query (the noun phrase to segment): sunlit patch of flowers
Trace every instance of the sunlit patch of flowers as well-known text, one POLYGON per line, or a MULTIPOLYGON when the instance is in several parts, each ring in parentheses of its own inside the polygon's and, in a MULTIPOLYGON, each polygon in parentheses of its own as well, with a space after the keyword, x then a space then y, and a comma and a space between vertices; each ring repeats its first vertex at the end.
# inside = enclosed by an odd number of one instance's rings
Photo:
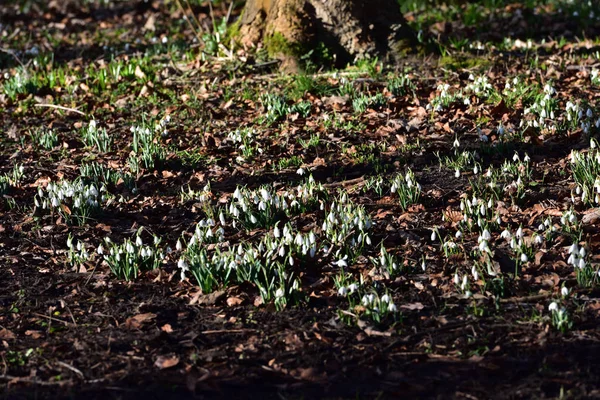
POLYGON ((177 264, 182 280, 185 279, 187 272, 191 273, 204 293, 209 293, 221 285, 227 285, 233 282, 238 283, 249 282, 255 285, 258 289, 263 302, 273 301, 277 309, 282 309, 291 301, 296 302, 299 297, 300 283, 292 269, 293 264, 290 260, 291 255, 287 254, 281 255, 280 251, 274 252, 272 242, 262 240, 258 247, 248 244, 240 244, 222 252, 218 247, 212 253, 204 246, 193 246, 186 248, 177 264))
POLYGON ((387 252, 386 248, 382 244, 380 248, 379 257, 370 257, 371 261, 379 272, 388 279, 398 276, 402 269, 402 265, 398 259, 392 254, 387 252))
POLYGON ((453 103, 463 98, 462 92, 458 91, 450 92, 450 84, 440 84, 437 88, 437 94, 426 107, 427 110, 432 110, 436 112, 442 111, 445 108, 449 107, 453 103))
POLYGON ((109 267, 112 272, 119 278, 127 280, 131 280, 137 278, 140 272, 158 269, 163 262, 164 258, 163 252, 159 246, 162 239, 153 234, 152 243, 145 245, 141 237, 142 229, 141 227, 133 240, 129 239, 125 239, 122 243, 118 244, 111 241, 108 237, 104 239, 104 243, 100 244, 97 249, 97 253, 103 257, 104 261, 109 267))
POLYGON ((565 114, 566 124, 567 128, 574 130, 574 129, 581 128, 582 132, 587 135, 591 133, 592 128, 600 129, 600 118, 595 118, 594 112, 589 105, 576 104, 570 101, 568 101, 566 105, 565 114))
POLYGON ((525 109, 524 112, 525 116, 531 115, 532 117, 521 121, 521 126, 531 127, 545 131, 555 132, 556 128, 556 114, 558 110, 558 102, 555 97, 556 91, 550 83, 547 83, 543 88, 543 93, 537 96, 533 104, 525 109))
POLYGON ((245 160, 253 158, 257 153, 262 154, 263 150, 259 146, 255 139, 257 133, 255 129, 246 127, 228 133, 227 139, 236 145, 237 145, 242 155, 237 157, 237 162, 244 162, 245 160))
POLYGON ((111 136, 107 133, 106 129, 98 127, 96 121, 92 119, 88 125, 82 128, 80 132, 83 141, 87 146, 91 147, 95 147, 98 151, 102 152, 106 152, 110 151, 112 140, 111 136))
POLYGON ((522 159, 516 152, 513 156, 512 161, 506 159, 501 168, 501 169, 505 177, 512 181, 505 186, 504 189, 505 193, 509 195, 513 202, 516 203, 524 197, 527 187, 527 183, 531 180, 532 170, 530 161, 531 161, 530 157, 526 154, 522 159))
POLYGON ((315 182, 310 175, 308 180, 291 190, 276 192, 272 186, 266 185, 254 191, 244 187, 237 187, 227 207, 226 211, 234 220, 232 224, 235 228, 239 222, 247 228, 271 226, 284 215, 296 215, 312 209, 321 204, 326 196, 326 192, 323 186, 315 182))
POLYGON ((167 126, 170 121, 170 116, 168 116, 153 124, 143 122, 139 125, 132 126, 130 130, 133 135, 132 146, 133 154, 128 161, 133 173, 139 172, 134 169, 139 166, 140 160, 145 169, 153 169, 163 163, 166 158, 166 150, 161 143, 161 137, 168 136, 167 126))
POLYGON ((471 93, 475 96, 479 98, 487 98, 491 96, 495 93, 495 89, 486 76, 481 76, 475 77, 470 74, 469 78, 472 82, 468 84, 465 89, 467 93, 471 93))
POLYGON ((352 281, 351 275, 347 274, 342 274, 334 279, 335 286, 339 297, 343 298, 347 301, 349 306, 348 311, 340 311, 339 315, 342 320, 348 322, 355 322, 359 319, 369 318, 376 323, 380 323, 391 318, 395 320, 399 315, 399 311, 390 294, 386 292, 381 294, 373 287, 362 282, 352 281))
POLYGON ((69 233, 67 241, 67 262, 74 268, 76 272, 79 272, 85 263, 89 261, 91 257, 84 243, 78 240, 77 239, 77 243, 74 243, 73 238, 69 233))
POLYGON ((594 285, 599 278, 598 275, 598 269, 593 266, 589 261, 587 252, 584 246, 580 247, 576 241, 568 249, 569 256, 567 262, 569 264, 573 266, 576 272, 577 280, 580 287, 590 287, 594 285))
POLYGON ((548 305, 548 310, 551 315, 551 323, 554 328, 563 333, 567 331, 572 327, 573 323, 569 314, 565 307, 561 304, 558 304, 563 302, 561 301, 553 301, 548 305))
POLYGON ((415 179, 414 173, 409 169, 405 175, 397 175, 393 177, 390 183, 391 188, 390 191, 397 194, 399 198, 401 208, 404 210, 409 206, 418 202, 421 192, 421 186, 415 179))
POLYGON ((196 201, 202 204, 208 204, 212 200, 214 196, 212 192, 211 186, 209 182, 199 190, 194 190, 188 185, 186 191, 183 186, 181 189, 180 196, 181 202, 185 202, 191 200, 196 201))
POLYGON ((344 192, 326 209, 326 218, 322 225, 322 232, 332 246, 338 249, 338 253, 352 260, 355 256, 361 252, 364 246, 371 244, 371 239, 368 234, 373 225, 371 218, 363 206, 355 204, 349 199, 347 194, 344 192))
POLYGON ((98 189, 94 183, 87 185, 80 178, 73 181, 63 180, 56 183, 50 182, 45 188, 39 187, 38 192, 34 199, 35 206, 44 210, 48 209, 52 212, 58 212, 67 223, 75 222, 80 225, 85 224, 89 218, 96 214, 101 210, 102 206, 109 198, 108 194, 104 185, 98 189))
POLYGON ((6 194, 11 186, 14 187, 18 186, 24 174, 24 169, 23 165, 16 164, 10 173, 0 174, 0 196, 6 194))
POLYGON ((570 164, 574 180, 577 184, 574 195, 580 196, 582 202, 591 205, 596 205, 600 204, 600 153, 598 150, 598 145, 595 139, 591 139, 590 150, 586 152, 572 151, 570 157, 570 164))

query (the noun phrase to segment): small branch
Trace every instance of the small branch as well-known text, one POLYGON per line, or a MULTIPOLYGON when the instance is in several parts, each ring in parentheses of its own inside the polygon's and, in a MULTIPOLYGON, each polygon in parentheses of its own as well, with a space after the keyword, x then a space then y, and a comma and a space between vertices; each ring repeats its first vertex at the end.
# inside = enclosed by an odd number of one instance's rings
POLYGON ((42 103, 38 103, 33 106, 40 107, 45 107, 58 109, 72 112, 77 113, 81 115, 86 116, 86 114, 85 113, 73 108, 70 108, 58 105, 42 103))
POLYGON ((57 365, 58 364, 74 372, 78 375, 83 379, 85 379, 85 377, 83 373, 78 369, 72 366, 71 365, 61 361, 57 361, 57 365))

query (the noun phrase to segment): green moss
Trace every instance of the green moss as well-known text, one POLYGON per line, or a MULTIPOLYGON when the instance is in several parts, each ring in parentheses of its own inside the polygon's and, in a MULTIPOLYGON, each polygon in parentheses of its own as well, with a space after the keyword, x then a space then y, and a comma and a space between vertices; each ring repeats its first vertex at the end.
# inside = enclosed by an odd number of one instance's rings
POLYGON ((488 59, 463 55, 457 55, 453 56, 444 56, 439 59, 438 63, 439 67, 449 68, 450 69, 456 71, 464 69, 468 69, 479 68, 483 69, 489 67, 492 62, 488 59))
POLYGON ((275 32, 275 33, 264 38, 264 44, 269 56, 274 57, 280 55, 289 56, 299 58, 306 53, 306 45, 302 43, 294 43, 287 40, 281 33, 275 32))

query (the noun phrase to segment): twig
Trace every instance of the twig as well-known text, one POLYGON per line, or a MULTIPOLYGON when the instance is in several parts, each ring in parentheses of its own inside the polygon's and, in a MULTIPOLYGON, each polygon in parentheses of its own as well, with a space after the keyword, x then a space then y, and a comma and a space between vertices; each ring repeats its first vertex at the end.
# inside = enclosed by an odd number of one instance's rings
POLYGON ((58 105, 43 103, 38 103, 33 106, 40 107, 46 107, 58 109, 72 112, 77 113, 81 115, 86 116, 86 114, 85 113, 73 108, 70 108, 58 105))
POLYGON ((18 58, 14 51, 3 48, 0 47, 0 51, 7 54, 11 55, 25 70, 26 67, 22 61, 18 58))
POLYGON ((44 386, 50 386, 63 385, 67 383, 72 381, 70 380, 66 381, 62 380, 58 380, 54 382, 50 381, 44 381, 33 378, 27 377, 23 377, 8 375, 0 375, 0 379, 5 380, 16 382, 32 383, 37 385, 44 386))
POLYGON ((78 375, 83 379, 85 379, 85 377, 83 373, 78 369, 72 366, 71 365, 61 361, 56 361, 59 365, 64 367, 74 372, 78 375))
POLYGON ((537 295, 521 297, 511 297, 513 298, 500 299, 500 303, 525 303, 536 302, 540 300, 543 300, 547 298, 552 296, 552 292, 547 294, 537 295))
POLYGON ((257 331, 254 329, 224 329, 222 330, 209 330, 201 332, 201 334, 211 334, 230 333, 241 333, 257 331))
POLYGON ((62 323, 66 326, 73 325, 72 323, 46 315, 34 312, 32 314, 37 316, 49 319, 49 320, 58 322, 62 323))

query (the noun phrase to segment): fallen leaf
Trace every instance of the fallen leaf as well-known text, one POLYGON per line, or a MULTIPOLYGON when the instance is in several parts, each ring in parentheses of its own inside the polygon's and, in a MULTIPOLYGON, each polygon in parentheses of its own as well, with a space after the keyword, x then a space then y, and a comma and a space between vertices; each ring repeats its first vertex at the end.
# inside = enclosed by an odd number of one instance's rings
POLYGON ((142 314, 139 314, 134 316, 127 319, 125 323, 125 327, 128 329, 137 329, 141 327, 143 323, 147 322, 155 318, 157 314, 151 313, 146 313, 142 314))
POLYGON ((235 296, 234 296, 227 298, 226 304, 230 307, 238 305, 239 305, 244 301, 240 298, 235 296))
POLYGON ((163 369, 171 368, 179 364, 179 358, 176 356, 158 356, 154 364, 156 367, 162 370, 163 369))
POLYGON ((16 337, 13 332, 7 329, 4 328, 0 330, 0 339, 8 340, 13 339, 16 337))

